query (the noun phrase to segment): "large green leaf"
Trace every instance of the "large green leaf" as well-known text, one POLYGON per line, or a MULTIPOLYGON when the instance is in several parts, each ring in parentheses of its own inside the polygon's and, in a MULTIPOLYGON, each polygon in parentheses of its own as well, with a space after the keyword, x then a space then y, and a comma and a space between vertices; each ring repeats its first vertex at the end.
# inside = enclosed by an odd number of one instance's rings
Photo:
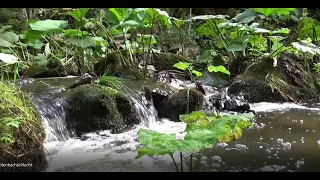
POLYGON ((87 37, 74 37, 67 40, 71 43, 69 44, 71 44, 75 46, 83 48, 94 47, 96 46, 96 42, 95 38, 90 36, 85 36, 87 37))
POLYGON ((211 72, 219 72, 224 73, 230 75, 230 73, 224 66, 220 65, 221 66, 208 66, 208 71, 211 72))
POLYGON ((320 55, 320 48, 315 45, 304 40, 303 41, 297 42, 295 42, 291 43, 293 47, 294 48, 298 50, 298 51, 310 53, 316 55, 320 55))
POLYGON ((0 61, 4 62, 6 64, 13 64, 18 62, 18 58, 15 56, 11 54, 0 53, 0 61))
POLYGON ((76 9, 70 12, 67 12, 66 14, 71 16, 78 22, 80 22, 84 20, 85 16, 85 14, 91 9, 89 8, 78 8, 80 9, 76 9))
POLYGON ((184 70, 188 69, 191 65, 192 63, 179 62, 179 63, 174 64, 173 67, 175 67, 179 69, 184 70))
POLYGON ((8 31, 9 32, 4 32, 0 37, 9 42, 12 44, 13 44, 19 41, 19 39, 18 35, 12 32, 8 31))
POLYGON ((290 13, 291 12, 295 10, 297 8, 254 8, 255 13, 256 12, 261 13, 267 17, 273 14, 284 15, 289 15, 290 13))
MULTIPOLYGON (((223 23, 227 21, 228 20, 222 19, 213 19, 209 20, 204 23, 196 29, 196 32, 198 36, 206 36, 217 37, 219 35, 219 31, 215 25, 216 23, 217 27, 220 23, 223 23)), ((223 30, 221 27, 220 31, 223 32, 223 30)))
POLYGON ((42 38, 43 32, 41 31, 32 30, 29 30, 25 31, 23 35, 25 40, 26 38, 29 43, 33 43, 33 42, 42 38))
POLYGON ((112 24, 114 25, 119 24, 119 25, 122 24, 129 15, 129 8, 109 8, 107 13, 106 16, 107 20, 112 24))
POLYGON ((253 21, 256 17, 256 15, 254 11, 252 10, 254 9, 248 8, 250 9, 246 9, 244 12, 237 14, 233 19, 232 17, 232 21, 236 22, 243 23, 247 24, 253 21))
POLYGON ((80 36, 78 37, 86 36, 90 35, 90 33, 86 31, 82 31, 78 29, 66 29, 68 30, 63 30, 64 34, 68 37, 69 37, 80 36))
POLYGON ((44 31, 59 30, 67 27, 68 26, 68 22, 63 20, 56 20, 46 19, 48 20, 39 21, 32 23, 29 24, 31 29, 33 30, 40 31, 44 31))
POLYGON ((1 37, 0 38, 0 47, 13 47, 14 45, 9 42, 1 37))
POLYGON ((227 142, 233 139, 237 139, 241 137, 243 130, 253 125, 251 121, 254 116, 252 113, 243 114, 241 115, 225 116, 216 118, 209 122, 201 125, 196 125, 197 122, 204 119, 204 114, 201 112, 193 112, 194 117, 189 116, 186 118, 200 118, 195 120, 190 121, 187 126, 198 126, 198 128, 189 128, 182 134, 186 134, 183 139, 177 138, 177 135, 171 134, 165 134, 150 130, 144 129, 140 129, 138 133, 139 139, 143 147, 138 149, 138 154, 135 158, 139 158, 146 154, 151 157, 154 155, 163 155, 167 154, 171 155, 176 152, 195 153, 206 148, 212 147, 217 142, 227 142))

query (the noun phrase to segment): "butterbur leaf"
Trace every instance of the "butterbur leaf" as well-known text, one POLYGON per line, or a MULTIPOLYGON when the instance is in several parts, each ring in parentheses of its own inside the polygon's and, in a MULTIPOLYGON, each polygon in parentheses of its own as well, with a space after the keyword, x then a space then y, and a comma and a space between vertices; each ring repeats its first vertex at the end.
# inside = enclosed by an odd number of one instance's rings
POLYGON ((184 70, 188 69, 191 65, 192 63, 179 62, 179 63, 174 64, 173 67, 175 67, 179 69, 184 70))
POLYGON ((77 9, 76 9, 70 12, 68 12, 65 14, 72 16, 77 22, 81 22, 83 19, 84 21, 85 15, 90 9, 91 8, 79 8, 77 9))
POLYGON ((250 8, 248 9, 247 9, 243 12, 236 15, 232 20, 232 21, 237 22, 243 23, 247 24, 253 21, 256 17, 255 12, 250 8))
POLYGON ((13 44, 19 41, 19 39, 18 35, 12 32, 5 32, 1 35, 1 39, 2 38, 7 41, 11 43, 12 44, 13 44))
POLYGON ((42 37, 43 33, 43 32, 35 30, 28 30, 24 32, 24 35, 23 33, 25 40, 26 38, 29 43, 33 43, 34 41, 38 40, 42 37))
POLYGON ((48 20, 39 21, 29 24, 30 28, 33 30, 40 31, 44 31, 59 30, 67 27, 68 26, 68 22, 63 20, 56 20, 46 19, 48 20))
POLYGON ((228 142, 234 139, 240 138, 244 129, 252 125, 251 121, 254 116, 253 113, 241 114, 242 115, 224 116, 215 118, 208 122, 201 125, 194 123, 210 118, 204 117, 204 112, 193 112, 188 115, 183 115, 179 117, 189 123, 187 129, 184 134, 186 134, 184 139, 177 139, 174 134, 163 134, 155 131, 144 129, 140 129, 138 133, 139 139, 143 147, 139 148, 137 159, 144 155, 152 156, 155 155, 163 155, 167 154, 171 155, 176 152, 196 153, 203 149, 211 147, 218 141, 223 142, 228 142), (198 119, 195 119, 190 120, 190 117, 198 119), (189 120, 185 119, 189 118, 189 120))
POLYGON ((315 45, 304 40, 303 41, 297 42, 295 42, 291 43, 293 47, 294 48, 298 50, 299 51, 305 52, 315 55, 320 55, 320 48, 315 45))
POLYGON ((254 8, 255 13, 256 12, 261 13, 267 17, 273 14, 284 15, 289 15, 290 13, 291 12, 295 10, 297 8, 254 8))
POLYGON ((230 73, 225 67, 220 65, 221 66, 208 66, 208 71, 211 72, 219 72, 224 73, 230 75, 230 73))
POLYGON ((194 70, 190 71, 198 77, 201 77, 202 75, 202 73, 198 71, 194 70))
POLYGON ((0 53, 0 61, 1 61, 7 64, 13 64, 18 62, 18 58, 15 56, 11 54, 0 53))
POLYGON ((95 41, 94 37, 88 36, 84 37, 77 37, 71 38, 67 41, 71 42, 69 43, 75 46, 83 48, 94 47, 96 46, 96 39, 95 41))

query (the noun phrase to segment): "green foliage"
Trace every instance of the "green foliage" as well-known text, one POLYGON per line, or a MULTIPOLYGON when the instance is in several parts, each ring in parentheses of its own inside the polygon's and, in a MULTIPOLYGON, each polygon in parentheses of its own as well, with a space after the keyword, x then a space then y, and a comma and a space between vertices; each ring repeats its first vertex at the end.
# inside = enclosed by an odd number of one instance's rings
POLYGON ((219 72, 230 75, 230 73, 225 67, 220 65, 221 66, 208 66, 208 71, 211 72, 219 72))
POLYGON ((254 8, 255 13, 256 12, 261 13, 265 16, 267 17, 273 14, 284 15, 289 15, 290 13, 291 12, 295 10, 295 8, 254 8))
POLYGON ((56 30, 60 30, 67 27, 68 26, 68 22, 63 20, 56 20, 46 19, 48 20, 39 21, 33 22, 35 23, 30 23, 29 25, 32 30, 39 31, 47 31, 56 30))
POLYGON ((218 142, 228 142, 233 139, 237 139, 241 137, 243 130, 251 126, 252 126, 251 119, 255 116, 251 113, 240 115, 229 116, 215 117, 208 117, 202 112, 192 112, 191 114, 181 115, 180 119, 187 124, 186 130, 175 135, 173 134, 163 134, 155 131, 144 129, 140 129, 138 133, 139 139, 143 147, 138 149, 138 154, 135 158, 139 158, 145 155, 151 157, 154 155, 164 155, 168 154, 172 157, 173 153, 177 152, 194 153, 198 153, 203 150, 211 147, 218 142), (179 134, 183 136, 183 138, 179 137, 179 134))
POLYGON ((201 77, 202 75, 202 73, 198 71, 193 69, 192 63, 179 62, 179 63, 174 64, 173 67, 175 67, 184 71, 187 70, 189 70, 187 71, 191 74, 195 74, 197 77, 201 77))

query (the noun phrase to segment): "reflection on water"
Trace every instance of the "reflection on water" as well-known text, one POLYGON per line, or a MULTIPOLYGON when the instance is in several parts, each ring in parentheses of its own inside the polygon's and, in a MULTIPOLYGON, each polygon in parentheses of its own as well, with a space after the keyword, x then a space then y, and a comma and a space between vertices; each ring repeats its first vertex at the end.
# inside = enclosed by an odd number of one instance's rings
POLYGON ((223 163, 216 162, 216 160, 209 158, 208 165, 212 165, 207 167, 210 172, 210 168, 221 171, 320 171, 320 150, 318 142, 320 139, 320 120, 319 111, 304 109, 292 109, 287 111, 277 112, 271 112, 265 113, 261 112, 257 114, 256 122, 256 126, 246 131, 241 139, 228 143, 227 147, 218 146, 206 151, 206 155, 209 157, 219 157, 223 163), (244 146, 247 148, 240 148, 244 146))

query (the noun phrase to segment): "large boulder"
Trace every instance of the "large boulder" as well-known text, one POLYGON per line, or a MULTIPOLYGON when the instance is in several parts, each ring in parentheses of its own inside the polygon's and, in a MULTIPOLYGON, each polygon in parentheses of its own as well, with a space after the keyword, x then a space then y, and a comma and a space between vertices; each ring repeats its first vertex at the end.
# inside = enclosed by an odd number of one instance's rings
POLYGON ((106 130, 110 129, 116 132, 124 128, 133 124, 139 123, 139 121, 135 115, 135 111, 133 103, 129 97, 125 95, 121 92, 110 87, 98 85, 85 84, 77 87, 71 90, 71 95, 67 98, 66 119, 68 128, 74 129, 77 133, 78 136, 82 133, 95 131, 100 130, 106 130))
POLYGON ((8 167, 1 167, 0 172, 44 172, 48 164, 46 160, 46 156, 43 144, 45 137, 45 132, 42 126, 41 119, 30 100, 30 96, 10 86, 0 83, 1 94, 0 95, 0 158, 0 162, 6 165, 8 167))
POLYGON ((173 121, 179 121, 179 115, 189 113, 193 111, 202 110, 203 106, 203 95, 200 91, 195 88, 185 89, 177 91, 178 90, 173 90, 169 86, 162 83, 158 83, 164 85, 157 87, 153 86, 153 89, 147 88, 145 87, 144 89, 148 100, 152 99, 153 104, 158 112, 158 118, 167 118, 173 121))
POLYGON ((245 73, 241 74, 233 79, 229 84, 229 93, 237 95, 242 95, 250 102, 259 102, 266 101, 270 102, 275 101, 293 101, 314 98, 318 97, 319 91, 319 85, 316 81, 310 66, 294 54, 282 54, 277 61, 277 65, 275 67, 272 59, 263 59, 252 64, 246 69, 245 73))

